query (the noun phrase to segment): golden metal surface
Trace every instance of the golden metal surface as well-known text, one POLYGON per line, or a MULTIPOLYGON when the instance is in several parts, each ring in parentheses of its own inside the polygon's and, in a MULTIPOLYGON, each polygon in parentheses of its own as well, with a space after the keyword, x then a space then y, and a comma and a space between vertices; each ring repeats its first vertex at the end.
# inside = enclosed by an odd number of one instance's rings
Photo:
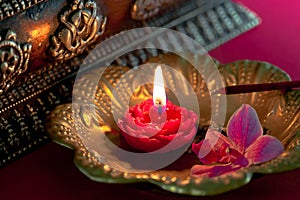
POLYGON ((156 15, 165 4, 170 4, 175 1, 173 0, 136 0, 131 10, 131 15, 132 19, 137 20, 145 20, 150 18, 156 15))
POLYGON ((16 33, 9 29, 6 33, 1 35, 0 38, 0 94, 4 92, 14 83, 18 76, 27 70, 28 62, 30 56, 31 50, 32 47, 30 43, 21 43, 21 44, 17 42, 17 37, 16 33))
MULTIPOLYGON (((101 163, 102 157, 98 160, 94 152, 87 150, 76 131, 78 128, 82 130, 101 129, 109 133, 116 125, 111 113, 111 102, 115 100, 112 95, 111 89, 115 86, 119 78, 130 68, 115 66, 106 70, 97 85, 90 80, 88 75, 79 80, 82 86, 80 90, 74 89, 73 93, 80 93, 83 98, 83 102, 92 102, 96 107, 96 116, 92 116, 80 105, 67 104, 58 106, 48 117, 47 129, 50 136, 55 142, 74 149, 75 153, 74 161, 77 167, 92 180, 110 183, 125 183, 143 181, 147 181, 155 184, 166 190, 173 192, 194 195, 211 195, 220 193, 240 187, 246 184, 251 180, 253 173, 257 172, 265 174, 295 169, 300 167, 300 135, 299 131, 300 119, 300 91, 291 91, 284 94, 279 91, 272 91, 247 94, 232 95, 227 97, 227 118, 243 103, 249 104, 255 108, 266 133, 279 138, 285 146, 285 152, 275 159, 264 164, 242 169, 236 172, 226 174, 212 178, 190 178, 190 168, 199 161, 194 155, 186 153, 168 167, 157 171, 146 173, 133 173, 118 171, 101 163), (73 115, 82 121, 75 125, 73 115), (95 88, 97 92, 95 96, 92 95, 95 88)), ((217 65, 226 85, 231 85, 270 82, 288 81, 289 77, 285 72, 267 63, 247 61, 240 61, 225 65, 217 65)), ((210 109, 207 85, 203 80, 200 74, 195 72, 193 68, 189 63, 170 54, 163 54, 158 57, 153 58, 147 61, 166 64, 181 72, 193 87, 198 97, 200 108, 200 125, 210 124, 210 109)), ((150 89, 145 87, 134 94, 138 103, 152 93, 140 91, 150 89), (140 99, 137 97, 142 94, 140 99)), ((194 57, 200 65, 206 61, 202 58, 194 57)), ((172 74, 167 75, 166 80, 171 80, 172 74)), ((211 79, 215 75, 211 74, 211 79)), ((175 88, 177 83, 173 83, 175 88)))
POLYGON ((55 34, 51 38, 51 46, 49 50, 50 54, 56 59, 60 60, 63 59, 69 59, 79 54, 83 53, 86 47, 95 41, 98 37, 104 33, 107 20, 107 18, 101 14, 97 13, 97 5, 94 1, 90 0, 74 0, 71 4, 62 9, 64 11, 59 18, 60 25, 57 29, 55 34))

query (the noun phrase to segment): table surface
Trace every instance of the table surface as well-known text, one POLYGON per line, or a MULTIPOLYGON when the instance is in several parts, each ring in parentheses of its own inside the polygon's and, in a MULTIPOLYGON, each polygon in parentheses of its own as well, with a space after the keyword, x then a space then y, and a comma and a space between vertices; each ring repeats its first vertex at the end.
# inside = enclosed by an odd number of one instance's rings
MULTIPOLYGON (((115 199, 119 198, 126 199, 173 199, 273 199, 295 199, 300 198, 300 190, 298 189, 300 184, 300 169, 295 170, 283 173, 267 175, 255 178, 247 185, 236 190, 212 197, 193 197, 167 193, 147 183, 131 184, 113 184, 97 183, 90 180, 77 169, 73 163, 73 152, 54 143, 50 142, 31 153, 12 163, 0 170, 0 199, 48 199, 115 199)), ((224 63, 242 59, 259 60, 266 61, 278 66, 288 72, 293 80, 300 79, 300 60, 298 60, 300 49, 300 25, 299 21, 300 17, 300 1, 296 0, 284 1, 280 0, 239 0, 245 5, 259 15, 262 20, 261 25, 238 37, 210 52, 213 57, 224 63)))

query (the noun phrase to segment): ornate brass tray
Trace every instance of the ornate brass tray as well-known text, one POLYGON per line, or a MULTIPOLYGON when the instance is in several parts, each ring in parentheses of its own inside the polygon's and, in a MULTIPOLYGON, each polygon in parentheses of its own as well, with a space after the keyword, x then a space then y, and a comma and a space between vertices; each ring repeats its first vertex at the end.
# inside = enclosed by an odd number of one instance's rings
MULTIPOLYGON (((227 110, 226 115, 227 119, 241 104, 245 103, 249 104, 256 109, 260 120, 266 134, 272 135, 278 138, 283 144, 286 151, 275 159, 260 165, 255 165, 248 168, 244 168, 233 173, 229 173, 213 178, 192 178, 190 175, 190 169, 195 162, 196 157, 187 152, 173 163, 165 168, 156 171, 144 173, 133 173, 116 170, 107 165, 101 163, 97 158, 94 152, 87 149, 76 131, 73 115, 77 115, 82 120, 79 127, 88 128, 100 128, 110 134, 115 124, 111 119, 109 102, 102 99, 105 97, 111 97, 111 91, 106 88, 113 88, 117 81, 130 68, 119 66, 115 66, 104 72, 104 79, 100 79, 99 84, 95 86, 100 95, 90 95, 93 86, 89 83, 89 73, 81 79, 82 86, 85 90, 77 90, 74 88, 73 94, 81 92, 85 96, 87 101, 92 100, 96 106, 99 116, 90 116, 88 112, 82 112, 80 105, 72 110, 72 104, 61 105, 51 112, 47 121, 47 130, 52 140, 62 145, 73 149, 75 153, 74 160, 75 165, 87 176, 91 179, 99 182, 116 183, 149 182, 171 192, 192 195, 214 195, 238 188, 250 182, 254 173, 260 173, 265 174, 282 172, 300 167, 300 134, 299 130, 300 118, 300 91, 289 91, 287 92, 275 91, 233 95, 227 96, 227 110), (110 80, 110 75, 115 78, 110 80)), ((278 68, 268 63, 243 60, 224 65, 218 64, 218 68, 223 78, 226 85, 232 85, 256 83, 270 82, 289 81, 290 79, 286 73, 278 68)), ((209 102, 208 92, 205 84, 200 76, 192 78, 193 74, 191 66, 189 63, 177 58, 170 54, 161 54, 160 56, 152 58, 145 62, 152 62, 166 64, 173 67, 178 70, 189 80, 191 80, 191 85, 198 86, 195 92, 201 91, 201 95, 199 95, 199 106, 203 107, 199 122, 204 125, 209 123, 209 112, 204 108, 210 105, 202 102, 209 102)), ((140 93, 140 99, 147 98, 147 93, 140 93)))

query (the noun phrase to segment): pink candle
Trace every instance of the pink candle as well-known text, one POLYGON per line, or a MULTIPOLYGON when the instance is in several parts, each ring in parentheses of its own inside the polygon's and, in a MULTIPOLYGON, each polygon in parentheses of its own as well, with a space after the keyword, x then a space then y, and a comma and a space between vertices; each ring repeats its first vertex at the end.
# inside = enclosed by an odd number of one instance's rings
POLYGON ((123 118, 118 120, 118 124, 121 130, 123 136, 129 145, 136 149, 146 152, 152 152, 164 148, 164 152, 175 150, 185 145, 193 139, 197 131, 196 125, 198 121, 198 116, 194 112, 183 107, 178 106, 167 100, 164 85, 163 77, 160 65, 155 71, 153 97, 146 100, 139 104, 132 107, 127 110, 123 118))

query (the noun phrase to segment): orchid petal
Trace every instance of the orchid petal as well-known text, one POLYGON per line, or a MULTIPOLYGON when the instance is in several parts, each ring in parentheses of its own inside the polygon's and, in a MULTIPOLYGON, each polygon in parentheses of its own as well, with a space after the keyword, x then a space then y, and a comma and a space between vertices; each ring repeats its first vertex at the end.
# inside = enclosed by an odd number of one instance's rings
POLYGON ((230 160, 229 156, 230 156, 228 153, 232 146, 228 138, 223 135, 217 131, 212 129, 208 129, 206 136, 204 140, 197 144, 192 144, 192 149, 195 154, 199 157, 201 163, 206 164, 211 164, 219 162, 220 163, 228 163, 230 160))
POLYGON ((207 133, 206 134, 205 139, 209 140, 212 146, 227 144, 227 146, 231 146, 231 141, 225 136, 219 132, 213 129, 208 129, 207 133))
POLYGON ((238 149, 242 154, 244 154, 246 149, 260 136, 262 135, 263 131, 256 112, 254 108, 253 109, 250 105, 244 104, 233 114, 228 123, 227 130, 228 137, 234 142, 238 149))
POLYGON ((191 176, 196 177, 213 177, 221 175, 225 173, 235 171, 241 168, 243 166, 237 165, 228 164, 224 164, 222 165, 194 165, 191 169, 191 176))
POLYGON ((218 162, 219 158, 218 157, 218 153, 214 151, 208 140, 205 139, 200 142, 196 144, 194 143, 192 144, 192 148, 193 152, 197 155, 201 163, 206 164, 210 164, 218 162), (200 150, 201 148, 201 152, 200 150))
POLYGON ((258 164, 269 161, 270 160, 275 158, 284 151, 284 148, 281 142, 276 138, 272 136, 268 135, 264 135, 264 136, 259 137, 250 147, 246 149, 245 157, 253 164, 258 164))

